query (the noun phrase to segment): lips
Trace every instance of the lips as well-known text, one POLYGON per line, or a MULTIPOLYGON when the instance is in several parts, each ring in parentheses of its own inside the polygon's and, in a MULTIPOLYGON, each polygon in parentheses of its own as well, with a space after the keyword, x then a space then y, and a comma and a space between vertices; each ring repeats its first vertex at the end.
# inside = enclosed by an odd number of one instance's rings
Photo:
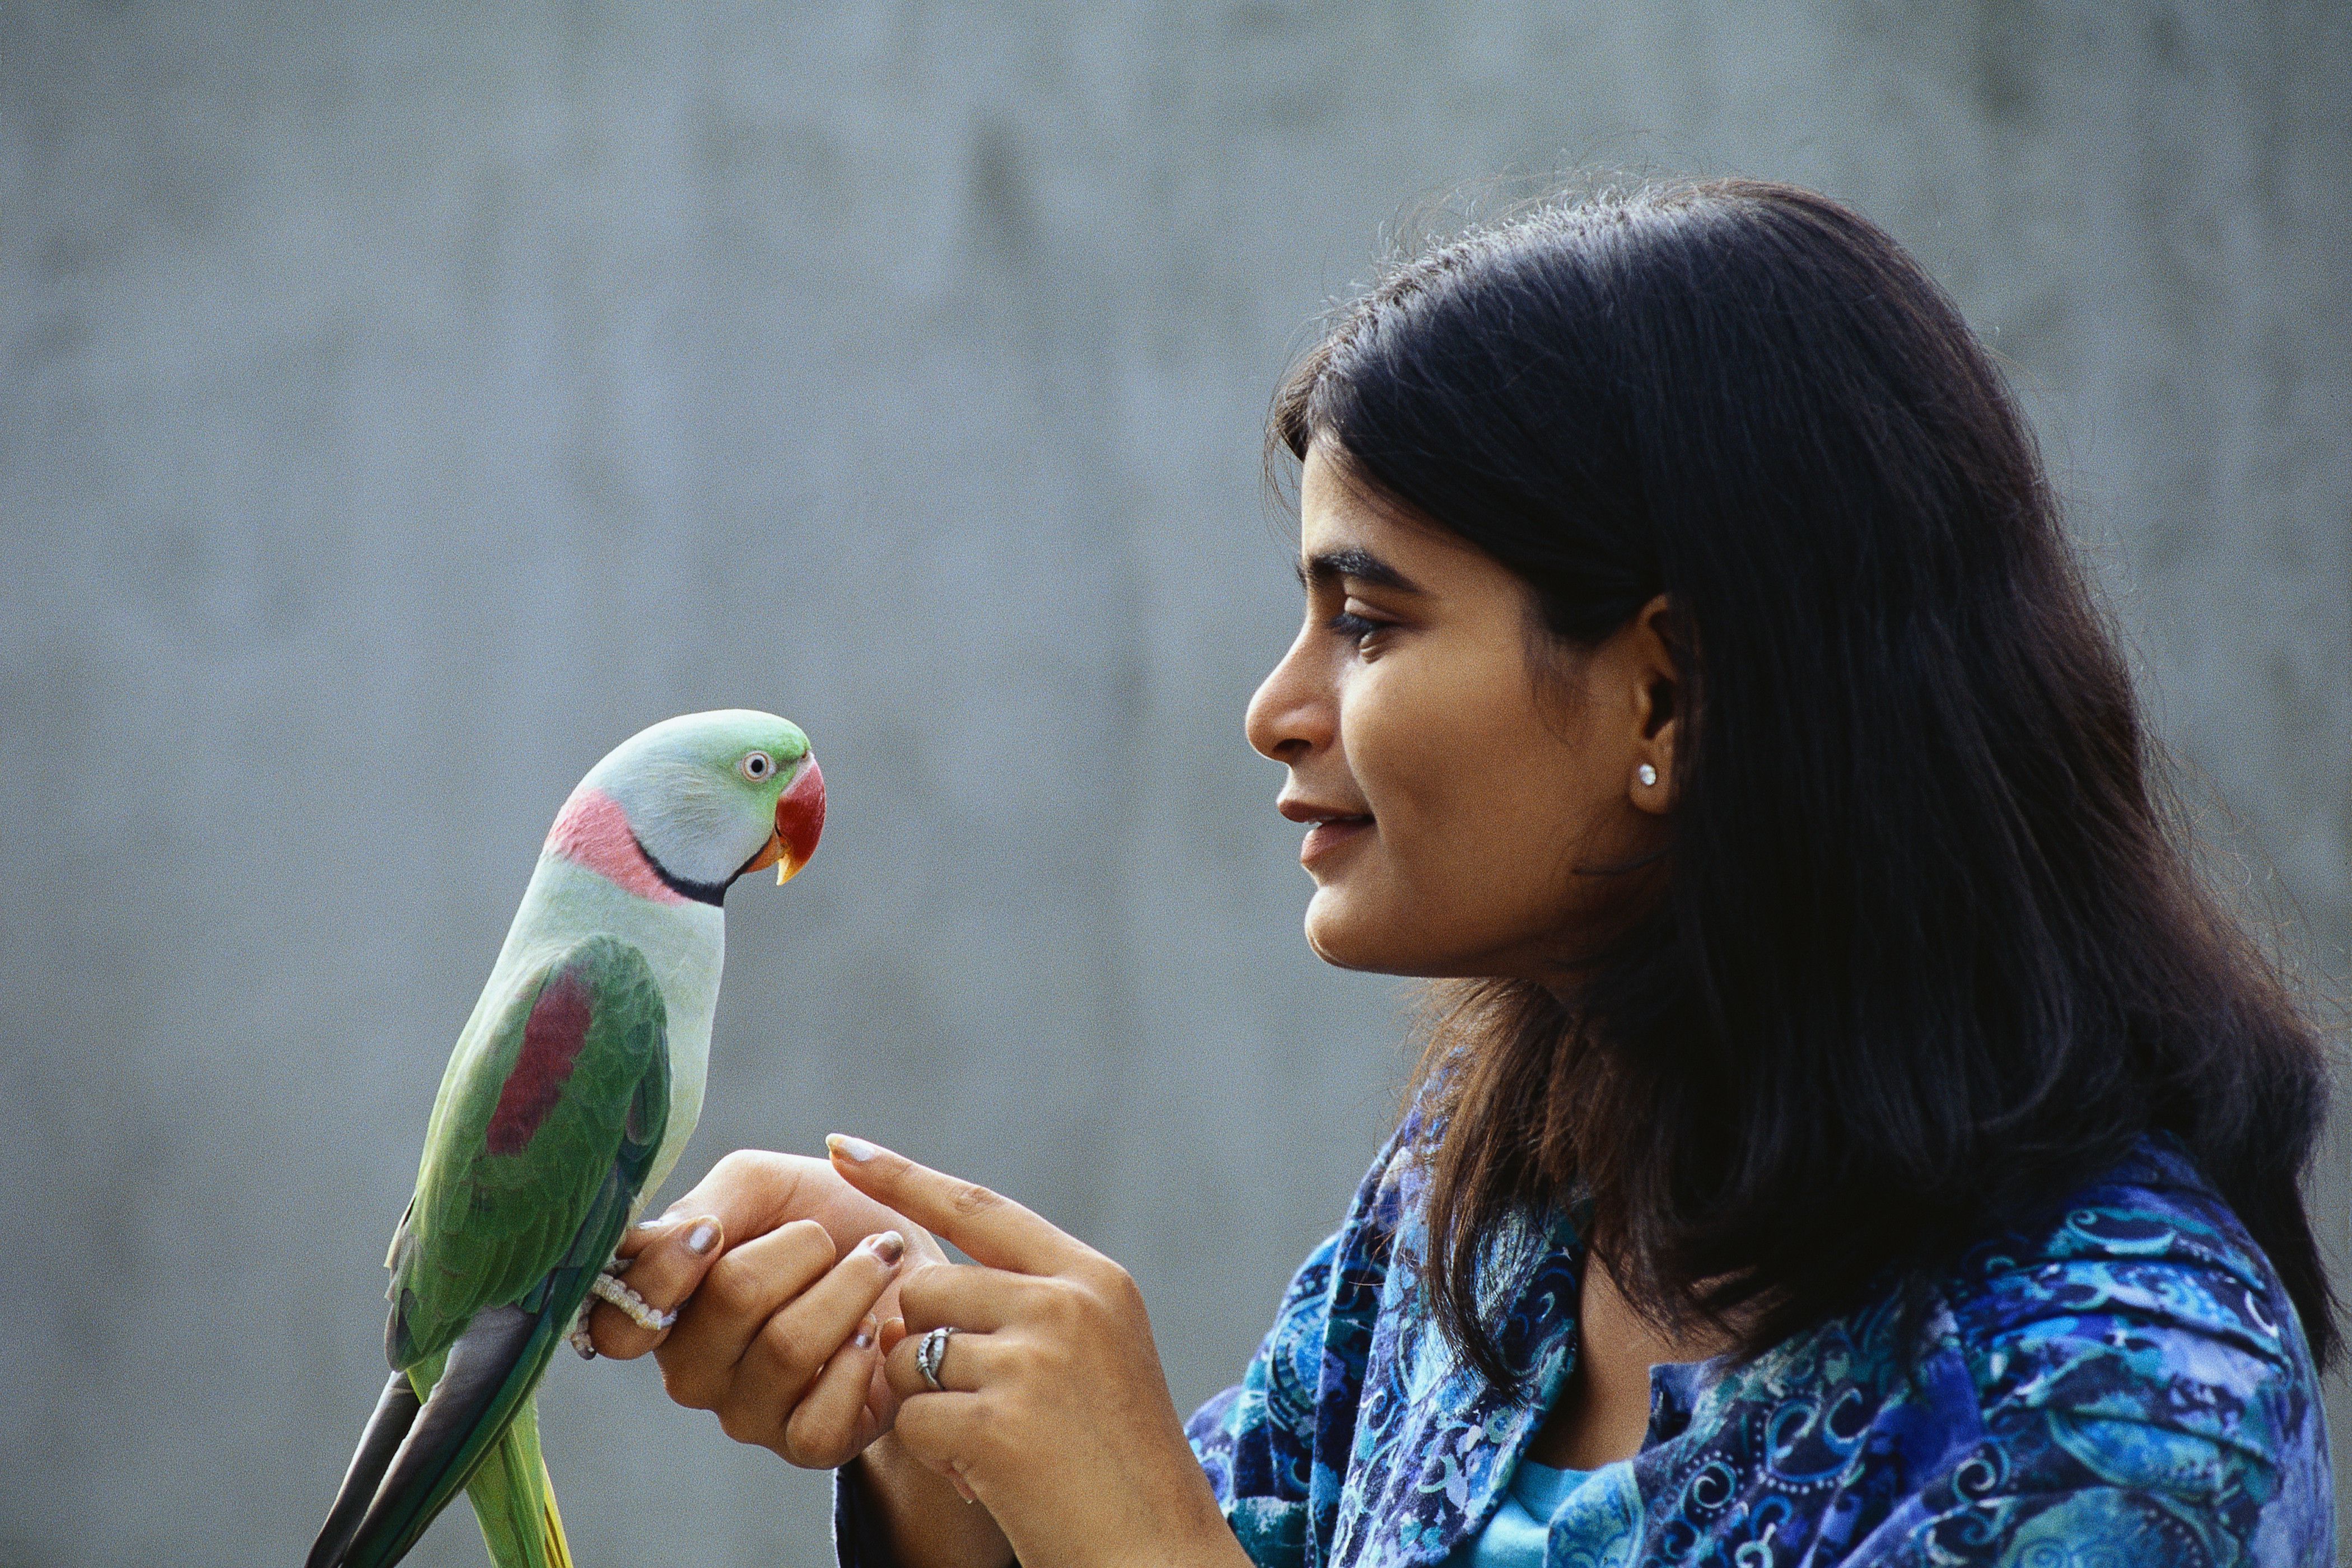
POLYGON ((1349 816, 1309 819, 1309 829, 1302 842, 1299 858, 1302 865, 1308 866, 1365 836, 1373 828, 1374 819, 1369 816, 1349 816))
POLYGON ((1301 846, 1300 858, 1302 865, 1311 865, 1317 860, 1361 837, 1375 824, 1371 815, 1349 810, 1335 803, 1322 803, 1286 796, 1277 801, 1277 812, 1286 819, 1306 825, 1309 829, 1301 846))

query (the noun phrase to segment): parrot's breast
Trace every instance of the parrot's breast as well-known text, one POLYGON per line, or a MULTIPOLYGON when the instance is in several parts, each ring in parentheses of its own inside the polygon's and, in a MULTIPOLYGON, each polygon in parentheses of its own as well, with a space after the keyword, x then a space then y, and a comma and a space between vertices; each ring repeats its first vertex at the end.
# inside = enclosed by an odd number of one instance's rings
POLYGON ((590 936, 607 935, 630 943, 644 954, 662 994, 671 1089, 668 1121, 639 1199, 640 1208, 666 1179, 692 1133, 704 1099, 709 1038, 724 960, 724 917, 722 910, 698 901, 650 900, 553 852, 542 854, 484 994, 504 996, 518 976, 530 973, 590 936))

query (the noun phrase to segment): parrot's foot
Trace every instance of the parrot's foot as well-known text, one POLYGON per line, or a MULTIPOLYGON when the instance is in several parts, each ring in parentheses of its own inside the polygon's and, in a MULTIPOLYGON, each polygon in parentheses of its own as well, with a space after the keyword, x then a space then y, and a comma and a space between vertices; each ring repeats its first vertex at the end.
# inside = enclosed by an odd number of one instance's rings
POLYGON ((607 1263, 591 1286, 589 1298, 583 1300, 566 1335, 567 1342, 583 1359, 593 1360, 598 1357, 587 1325, 596 1300, 611 1303, 646 1331, 659 1333, 677 1322, 677 1311, 658 1312, 617 1277, 628 1269, 635 1258, 615 1258, 607 1263))
POLYGON ((674 1325, 677 1317, 677 1310, 663 1311, 654 1309, 636 1292, 618 1278, 618 1270, 609 1266, 591 1285, 591 1295, 613 1304, 640 1327, 651 1332, 661 1332, 674 1325))

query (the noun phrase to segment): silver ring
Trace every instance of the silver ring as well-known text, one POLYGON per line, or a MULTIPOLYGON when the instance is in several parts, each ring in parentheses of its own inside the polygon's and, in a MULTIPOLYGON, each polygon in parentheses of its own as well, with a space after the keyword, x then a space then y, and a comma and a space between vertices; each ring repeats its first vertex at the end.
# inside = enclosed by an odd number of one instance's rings
POLYGON ((953 1327, 944 1325, 929 1331, 919 1342, 917 1355, 918 1369, 929 1388, 936 1392, 947 1392, 939 1375, 948 1340, 956 1331, 953 1327))

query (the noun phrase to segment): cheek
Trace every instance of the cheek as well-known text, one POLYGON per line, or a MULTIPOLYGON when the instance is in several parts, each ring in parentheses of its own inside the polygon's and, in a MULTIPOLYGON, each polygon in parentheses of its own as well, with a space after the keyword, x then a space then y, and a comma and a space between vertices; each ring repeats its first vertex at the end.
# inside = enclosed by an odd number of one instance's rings
POLYGON ((1309 916, 1309 937, 1321 952, 1358 965, 1411 973, 1475 973, 1481 955, 1502 951, 1572 921, 1580 880, 1570 871, 1589 826, 1579 807, 1579 755, 1574 741, 1546 722, 1528 695, 1480 679, 1378 679, 1378 666, 1363 672, 1341 714, 1351 770, 1379 824, 1376 852, 1351 875, 1339 879, 1309 916))
POLYGON ((1444 873, 1479 841, 1558 828, 1562 810, 1558 751, 1532 711, 1473 679, 1435 679, 1454 672, 1402 671, 1382 687, 1375 666, 1362 700, 1342 708, 1342 727, 1350 764, 1387 843, 1419 875, 1444 873))
POLYGON ((1412 812, 1422 784, 1426 784, 1432 763, 1444 758, 1444 736, 1433 732, 1414 683, 1377 666, 1358 671, 1341 686, 1338 721, 1343 752, 1367 806, 1385 825, 1392 816, 1401 819, 1412 812))

